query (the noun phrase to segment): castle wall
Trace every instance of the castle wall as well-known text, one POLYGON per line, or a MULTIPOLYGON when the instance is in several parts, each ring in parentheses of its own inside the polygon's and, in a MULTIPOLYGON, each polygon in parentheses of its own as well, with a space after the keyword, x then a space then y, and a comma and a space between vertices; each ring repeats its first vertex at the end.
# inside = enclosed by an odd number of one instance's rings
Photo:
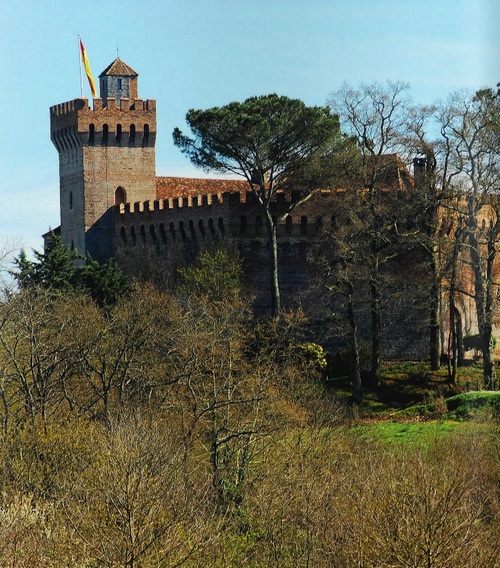
MULTIPOLYGON (((192 261, 199 252, 218 243, 241 255, 244 263, 245 286, 257 315, 267 315, 270 310, 268 242, 262 211, 250 193, 243 198, 238 194, 192 196, 130 204, 113 208, 113 250, 116 261, 127 273, 168 286, 174 282, 176 269, 192 261)), ((331 343, 335 334, 334 345, 343 344, 342 330, 329 331, 326 323, 334 313, 337 320, 342 319, 342 305, 333 306, 321 288, 316 285, 314 270, 308 258, 319 228, 335 214, 335 194, 324 191, 296 209, 289 218, 282 221, 278 226, 279 260, 279 273, 282 301, 285 308, 302 308, 323 336, 325 343, 331 343)), ((408 288, 405 282, 411 273, 409 260, 403 260, 403 266, 393 268, 402 275, 401 294, 393 290, 384 292, 385 317, 383 323, 383 354, 387 357, 425 358, 428 353, 428 304, 424 297, 428 291, 428 286, 408 288)), ((366 302, 360 303, 359 315, 361 338, 368 341, 370 336, 370 309, 366 302)), ((272 205, 273 215, 280 216, 291 203, 283 194, 272 205)), ((413 269, 417 275, 419 261, 415 260, 413 269)))

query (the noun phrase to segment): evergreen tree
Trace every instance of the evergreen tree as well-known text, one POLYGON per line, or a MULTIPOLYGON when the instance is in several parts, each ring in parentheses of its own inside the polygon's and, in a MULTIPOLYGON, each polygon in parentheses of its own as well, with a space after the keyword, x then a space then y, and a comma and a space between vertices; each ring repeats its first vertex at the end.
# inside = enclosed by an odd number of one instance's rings
POLYGON ((77 252, 64 245, 60 237, 52 233, 48 239, 46 246, 43 252, 33 251, 35 261, 30 261, 27 256, 26 252, 22 250, 18 258, 13 261, 17 269, 11 272, 14 277, 21 288, 37 285, 58 290, 68 290, 74 287, 77 269, 75 263, 78 258, 77 252))
POLYGON ((190 110, 185 117, 193 136, 184 135, 177 127, 173 133, 174 143, 186 154, 194 165, 207 171, 234 174, 246 180, 262 212, 268 236, 271 311, 273 316, 279 316, 281 309, 280 289, 278 274, 278 255, 277 226, 297 207, 306 201, 315 193, 329 184, 332 164, 336 155, 344 148, 345 140, 340 131, 339 119, 326 107, 308 107, 301 101, 273 94, 265 96, 252 97, 241 103, 233 102, 225 106, 203 110, 190 110), (272 203, 278 192, 296 190, 300 194, 279 217, 275 218, 272 211, 272 203))
POLYGON ((77 268, 78 281, 81 287, 103 308, 108 308, 116 304, 120 296, 130 289, 127 279, 121 270, 111 260, 101 264, 92 258, 88 257, 85 265, 77 268))
POLYGON ((66 292, 76 291, 88 294, 103 308, 109 308, 116 303, 120 295, 127 291, 129 287, 126 278, 119 268, 111 261, 101 264, 88 256, 85 264, 78 264, 77 260, 84 260, 76 251, 71 249, 63 243, 59 236, 51 234, 43 252, 33 251, 35 260, 29 260, 24 249, 14 261, 16 269, 11 272, 21 289, 37 286, 48 289, 66 292))

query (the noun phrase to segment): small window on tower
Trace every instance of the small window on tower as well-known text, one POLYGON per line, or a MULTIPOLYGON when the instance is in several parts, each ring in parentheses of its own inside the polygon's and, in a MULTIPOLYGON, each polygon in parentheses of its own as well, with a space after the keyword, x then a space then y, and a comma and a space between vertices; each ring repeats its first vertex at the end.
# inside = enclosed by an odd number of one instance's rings
POLYGON ((108 138, 109 128, 107 124, 104 124, 103 126, 102 137, 102 141, 101 145, 103 146, 107 146, 108 144, 108 138))
POLYGON ((89 140, 88 142, 89 146, 93 146, 94 144, 95 127, 94 124, 90 124, 89 127, 89 140))
POLYGON ((115 142, 117 146, 121 146, 122 129, 122 125, 121 124, 117 124, 116 129, 116 135, 115 142))
POLYGON ((120 186, 115 191, 115 205, 119 205, 127 203, 126 202, 126 192, 124 188, 120 186))
POLYGON ((149 144, 149 125, 145 124, 144 127, 143 136, 142 147, 147 147, 149 144))
POLYGON ((122 90, 122 80, 123 79, 119 78, 117 80, 117 90, 122 90))
POLYGON ((73 210, 73 194, 71 191, 69 194, 69 209, 72 210, 73 210))

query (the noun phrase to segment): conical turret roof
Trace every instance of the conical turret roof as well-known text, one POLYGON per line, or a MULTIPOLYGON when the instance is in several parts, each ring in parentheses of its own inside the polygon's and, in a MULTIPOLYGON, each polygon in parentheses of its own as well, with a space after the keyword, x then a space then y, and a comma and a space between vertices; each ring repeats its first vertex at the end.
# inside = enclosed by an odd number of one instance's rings
POLYGON ((99 75, 100 78, 106 76, 114 76, 137 77, 138 73, 133 70, 130 66, 125 63, 118 57, 99 75))

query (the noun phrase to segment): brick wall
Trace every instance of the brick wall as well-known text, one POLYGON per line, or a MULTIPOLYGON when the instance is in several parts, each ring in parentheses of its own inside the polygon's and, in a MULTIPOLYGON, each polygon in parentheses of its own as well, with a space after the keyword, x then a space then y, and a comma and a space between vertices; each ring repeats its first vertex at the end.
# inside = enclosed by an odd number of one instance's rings
MULTIPOLYGON (((225 194, 221 196, 191 196, 183 198, 131 204, 113 209, 113 233, 114 255, 119 265, 127 272, 168 285, 174 283, 176 267, 184 266, 194 259, 199 252, 217 242, 242 255, 244 263, 246 292, 252 300, 256 315, 267 315, 270 310, 270 291, 267 235, 260 208, 250 195, 243 202, 239 194, 225 194)), ((283 221, 278 228, 279 252, 279 274, 283 306, 290 308, 302 307, 326 342, 332 343, 331 333, 326 322, 333 316, 339 320, 343 318, 342 307, 327 305, 325 291, 316 283, 314 270, 307 258, 318 228, 335 214, 335 195, 324 191, 293 212, 289 221, 283 221)), ((402 287, 404 294, 395 295, 393 291, 384 290, 383 351, 385 357, 425 358, 428 353, 428 322, 427 303, 423 299, 429 288, 424 286, 402 287)), ((370 308, 366 303, 360 303, 359 315, 361 338, 368 341, 370 332, 370 308)), ((287 202, 283 197, 273 203, 273 214, 278 215, 284 212, 287 202)), ((409 264, 405 263, 405 274, 409 275, 409 264)), ((342 343, 343 337, 336 337, 337 344, 342 343)))

